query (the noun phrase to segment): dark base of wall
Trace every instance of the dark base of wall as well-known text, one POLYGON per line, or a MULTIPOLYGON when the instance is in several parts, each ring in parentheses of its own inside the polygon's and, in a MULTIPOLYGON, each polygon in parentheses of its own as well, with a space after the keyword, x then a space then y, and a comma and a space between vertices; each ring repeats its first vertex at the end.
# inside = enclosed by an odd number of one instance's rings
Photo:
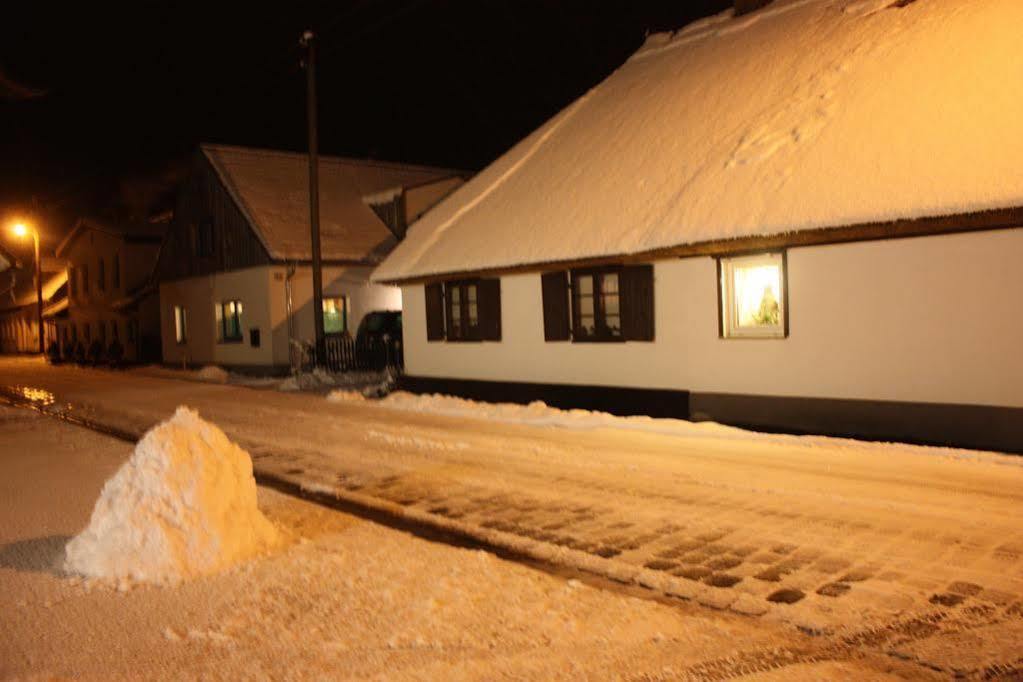
POLYGON ((487 381, 401 376, 398 388, 415 393, 439 393, 488 402, 527 403, 539 399, 556 408, 597 410, 623 416, 634 415, 712 421, 767 432, 820 435, 988 450, 1023 454, 1023 408, 909 402, 761 396, 599 386, 487 381))
POLYGON ((1023 454, 1023 408, 934 403, 764 396, 710 393, 693 393, 691 399, 691 418, 695 421, 711 420, 761 431, 829 435, 862 439, 978 449, 1023 454))
POLYGON ((399 389, 415 393, 442 393, 487 402, 505 402, 525 404, 539 400, 553 407, 565 409, 582 409, 606 412, 620 416, 643 415, 666 418, 687 418, 689 413, 689 395, 687 391, 559 384, 484 381, 401 376, 398 381, 399 389))

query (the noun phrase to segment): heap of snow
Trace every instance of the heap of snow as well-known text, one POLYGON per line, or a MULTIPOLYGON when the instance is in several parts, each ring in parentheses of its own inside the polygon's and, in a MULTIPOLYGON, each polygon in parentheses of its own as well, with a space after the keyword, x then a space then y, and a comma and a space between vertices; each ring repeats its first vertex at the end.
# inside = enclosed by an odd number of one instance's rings
POLYGON ((256 489, 250 456, 214 425, 203 420, 191 408, 179 407, 172 418, 151 429, 139 442, 132 456, 104 486, 87 528, 67 545, 65 569, 88 577, 166 583, 217 571, 267 550, 279 541, 277 531, 257 508, 256 489))
POLYGON ((563 409, 549 406, 540 400, 527 404, 482 402, 441 394, 415 394, 397 390, 377 401, 365 401, 364 395, 355 392, 338 390, 329 393, 326 400, 336 403, 355 402, 400 411, 456 417, 461 420, 472 419, 508 424, 579 430, 611 429, 663 435, 677 438, 753 442, 786 446, 845 449, 889 455, 894 452, 975 460, 982 459, 1015 466, 1023 466, 1023 459, 984 452, 945 447, 915 445, 900 443, 866 442, 847 438, 813 435, 793 435, 757 432, 708 421, 696 422, 681 419, 644 416, 618 416, 604 412, 581 409, 563 409))
POLYGON ((227 371, 220 367, 215 365, 208 365, 194 373, 197 380, 213 383, 228 383, 230 379, 230 375, 227 371))
POLYGON ((776 235, 795 231, 1013 207, 1023 204, 1023 185, 1019 182, 1023 143, 1018 121, 1023 120, 1023 3, 1018 0, 927 0, 907 4, 888 0, 776 0, 763 9, 736 18, 731 10, 699 21, 673 34, 656 34, 607 79, 535 131, 416 222, 372 277, 379 282, 429 275, 649 252, 661 248, 734 238, 776 235))

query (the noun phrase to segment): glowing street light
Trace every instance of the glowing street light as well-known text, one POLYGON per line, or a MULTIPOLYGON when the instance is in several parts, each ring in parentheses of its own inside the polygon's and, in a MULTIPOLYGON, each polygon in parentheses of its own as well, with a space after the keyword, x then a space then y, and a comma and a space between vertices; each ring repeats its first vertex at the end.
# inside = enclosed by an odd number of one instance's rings
POLYGON ((12 231, 17 238, 24 238, 31 232, 34 243, 35 269, 35 277, 37 300, 37 332, 40 354, 45 354, 45 338, 43 324, 43 308, 42 287, 41 266, 39 236, 38 231, 22 222, 18 222, 13 225, 12 231))

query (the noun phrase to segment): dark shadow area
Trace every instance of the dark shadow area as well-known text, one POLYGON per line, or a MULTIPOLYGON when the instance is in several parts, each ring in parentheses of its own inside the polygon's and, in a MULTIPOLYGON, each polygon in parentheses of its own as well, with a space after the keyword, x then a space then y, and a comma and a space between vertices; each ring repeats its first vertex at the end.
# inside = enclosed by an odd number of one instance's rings
POLYGON ((65 553, 65 547, 72 537, 64 535, 53 535, 9 543, 0 547, 0 568, 26 572, 42 572, 60 576, 64 575, 63 564, 65 553))

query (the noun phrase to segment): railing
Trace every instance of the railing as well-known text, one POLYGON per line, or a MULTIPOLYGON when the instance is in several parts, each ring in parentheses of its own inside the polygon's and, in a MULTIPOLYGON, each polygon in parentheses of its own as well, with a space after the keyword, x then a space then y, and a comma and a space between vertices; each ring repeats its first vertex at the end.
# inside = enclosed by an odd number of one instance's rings
POLYGON ((358 345, 350 334, 346 333, 327 335, 325 340, 327 368, 333 372, 343 372, 363 370, 380 371, 386 369, 401 369, 403 365, 403 354, 401 340, 385 336, 382 340, 375 340, 358 345))

